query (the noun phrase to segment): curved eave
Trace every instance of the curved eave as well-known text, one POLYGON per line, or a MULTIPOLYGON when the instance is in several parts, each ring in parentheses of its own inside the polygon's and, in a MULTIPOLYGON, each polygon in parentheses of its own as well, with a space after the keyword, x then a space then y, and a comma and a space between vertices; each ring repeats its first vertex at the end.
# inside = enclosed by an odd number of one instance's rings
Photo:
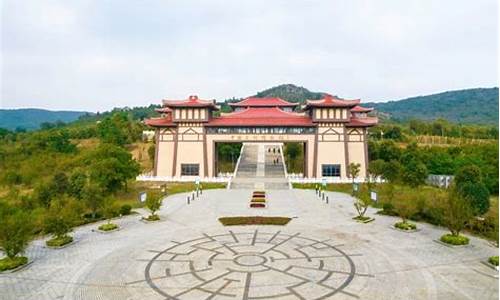
POLYGON ((366 108, 358 105, 351 109, 351 112, 360 113, 366 113, 370 112, 374 110, 374 108, 366 108))
POLYGON ((351 118, 350 122, 345 125, 348 127, 370 127, 374 126, 378 124, 378 118, 374 117, 368 117, 364 118, 351 118))
POLYGON ((178 126, 169 119, 161 118, 149 118, 151 119, 147 119, 143 122, 147 125, 153 127, 173 127, 178 126))

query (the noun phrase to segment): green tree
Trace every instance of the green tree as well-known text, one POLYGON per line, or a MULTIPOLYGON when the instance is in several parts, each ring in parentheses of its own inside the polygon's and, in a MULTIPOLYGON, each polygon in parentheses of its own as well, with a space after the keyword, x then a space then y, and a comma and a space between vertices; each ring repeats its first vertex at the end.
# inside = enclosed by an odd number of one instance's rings
POLYGON ((136 177, 140 171, 140 165, 133 159, 131 154, 126 150, 120 147, 108 144, 104 144, 99 146, 88 158, 90 174, 90 181, 97 183, 106 193, 112 193, 124 187, 127 188, 127 181, 136 177))
POLYGON ((61 238, 67 235, 77 223, 79 216, 80 209, 75 201, 70 198, 64 197, 59 199, 52 202, 50 207, 47 212, 44 222, 45 224, 44 228, 45 232, 53 234, 57 238, 61 238))
POLYGON ((386 162, 380 159, 372 161, 370 161, 368 169, 369 174, 374 177, 376 178, 381 177, 383 177, 385 168, 386 166, 386 162))
POLYGON ((392 202, 394 209, 401 218, 402 222, 406 224, 409 218, 417 212, 418 206, 420 193, 416 193, 412 192, 412 193, 394 193, 395 200, 392 202))
POLYGON ((104 199, 104 195, 105 195, 102 189, 98 185, 91 183, 87 183, 84 187, 82 191, 82 200, 84 201, 85 205, 91 212, 94 219, 96 218, 97 211, 98 211, 100 207, 102 207, 104 199))
POLYGON ((389 182, 393 183, 397 182, 400 178, 402 168, 400 163, 396 160, 391 160, 385 164, 383 170, 382 177, 389 182))
POLYGON ((14 209, 9 207, 6 207, 0 210, 0 248, 2 248, 8 258, 12 259, 19 254, 24 252, 33 236, 33 224, 31 219, 29 213, 18 209, 14 209))
POLYGON ((83 195, 83 191, 86 184, 88 180, 88 176, 87 175, 83 169, 77 169, 71 175, 70 174, 68 186, 69 184, 69 194, 76 198, 77 199, 82 199, 83 195))
POLYGON ((478 215, 486 213, 490 207, 489 194, 488 190, 482 181, 481 170, 477 166, 473 165, 469 165, 463 167, 458 170, 455 176, 454 181, 458 194, 467 201, 468 201, 474 211, 475 214, 478 215))
POLYGON ((146 200, 146 207, 150 210, 151 214, 150 218, 152 219, 156 216, 156 212, 160 209, 162 203, 163 197, 164 196, 160 193, 154 192, 148 192, 146 200))
POLYGON ((415 160, 413 160, 404 165, 402 175, 402 181, 409 186, 415 188, 420 186, 424 184, 427 178, 428 174, 427 168, 424 164, 419 162, 415 160))
POLYGON ((464 229, 468 221, 473 217, 474 211, 470 204, 460 193, 455 186, 451 186, 449 190, 448 197, 442 201, 443 207, 443 214, 444 212, 443 220, 446 226, 450 231, 453 236, 459 236, 460 232, 464 229))
POLYGON ((370 195, 370 191, 364 191, 366 192, 361 192, 358 197, 356 197, 354 202, 354 206, 358 214, 358 219, 363 219, 366 212, 368 208, 371 203, 370 195))
POLYGON ((108 225, 110 223, 112 218, 118 215, 119 207, 118 209, 117 203, 115 199, 111 197, 106 197, 103 202, 102 205, 102 209, 103 215, 106 219, 108 221, 108 225))

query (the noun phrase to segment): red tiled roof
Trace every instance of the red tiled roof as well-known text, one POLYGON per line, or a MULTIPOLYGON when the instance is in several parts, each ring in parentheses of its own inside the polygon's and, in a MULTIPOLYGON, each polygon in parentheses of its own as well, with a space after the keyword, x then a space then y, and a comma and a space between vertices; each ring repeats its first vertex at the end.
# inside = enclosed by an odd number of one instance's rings
POLYGON ((345 126, 352 127, 368 127, 376 125, 378 122, 378 118, 376 117, 371 117, 359 118, 351 117, 350 122, 345 126))
POLYGON ((329 95, 327 93, 323 99, 317 100, 306 100, 306 104, 304 108, 302 109, 306 110, 312 107, 353 107, 360 103, 360 99, 351 100, 347 100, 339 99, 338 97, 329 95))
POLYGON ((367 108, 357 105, 349 111, 354 112, 369 112, 373 110, 375 108, 367 108))
POLYGON ((189 99, 183 100, 163 100, 163 106, 166 107, 206 107, 211 108, 215 110, 216 110, 220 109, 215 105, 215 100, 203 100, 199 99, 197 95, 193 95, 188 98, 189 99))
POLYGON ((167 107, 163 107, 161 108, 156 108, 155 111, 161 113, 168 113, 173 111, 169 108, 167 107))
POLYGON ((171 117, 167 117, 163 118, 154 118, 146 119, 145 122, 146 125, 154 127, 169 127, 176 126, 176 124, 172 122, 172 121, 171 117))
POLYGON ((298 103, 292 103, 284 100, 278 97, 268 97, 262 98, 254 97, 250 97, 235 103, 229 103, 230 106, 235 107, 294 107, 298 105, 298 103))
POLYGON ((288 112, 286 112, 276 107, 263 107, 259 108, 251 107, 244 110, 222 115, 219 117, 211 119, 206 126, 315 126, 310 117, 303 114, 288 112))

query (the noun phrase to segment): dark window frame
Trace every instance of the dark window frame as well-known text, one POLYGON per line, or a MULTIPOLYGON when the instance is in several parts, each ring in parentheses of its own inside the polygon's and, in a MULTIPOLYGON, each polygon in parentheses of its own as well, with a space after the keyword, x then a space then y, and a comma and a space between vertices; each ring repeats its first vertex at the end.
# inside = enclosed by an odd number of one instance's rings
POLYGON ((199 170, 200 164, 194 163, 184 163, 186 164, 181 164, 181 176, 199 176, 199 170))
POLYGON ((322 177, 341 177, 341 165, 339 164, 322 164, 322 177))

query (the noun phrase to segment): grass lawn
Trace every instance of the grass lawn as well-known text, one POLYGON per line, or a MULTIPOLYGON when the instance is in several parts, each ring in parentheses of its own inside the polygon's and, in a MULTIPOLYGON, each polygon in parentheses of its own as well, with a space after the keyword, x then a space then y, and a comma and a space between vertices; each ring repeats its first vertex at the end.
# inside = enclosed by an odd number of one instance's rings
MULTIPOLYGON (((179 193, 189 192, 195 190, 196 186, 194 182, 174 182, 170 183, 160 182, 132 182, 128 187, 127 191, 121 191, 116 194, 115 197, 119 205, 127 204, 135 208, 143 207, 145 204, 138 201, 138 196, 140 192, 157 191, 161 189, 161 185, 166 185, 166 192, 168 196, 179 193)), ((226 188, 226 183, 201 183, 203 190, 214 189, 221 189, 226 188)))
POLYGON ((292 219, 287 217, 274 217, 252 216, 238 216, 234 217, 222 217, 218 219, 224 226, 243 225, 285 225, 292 219))

